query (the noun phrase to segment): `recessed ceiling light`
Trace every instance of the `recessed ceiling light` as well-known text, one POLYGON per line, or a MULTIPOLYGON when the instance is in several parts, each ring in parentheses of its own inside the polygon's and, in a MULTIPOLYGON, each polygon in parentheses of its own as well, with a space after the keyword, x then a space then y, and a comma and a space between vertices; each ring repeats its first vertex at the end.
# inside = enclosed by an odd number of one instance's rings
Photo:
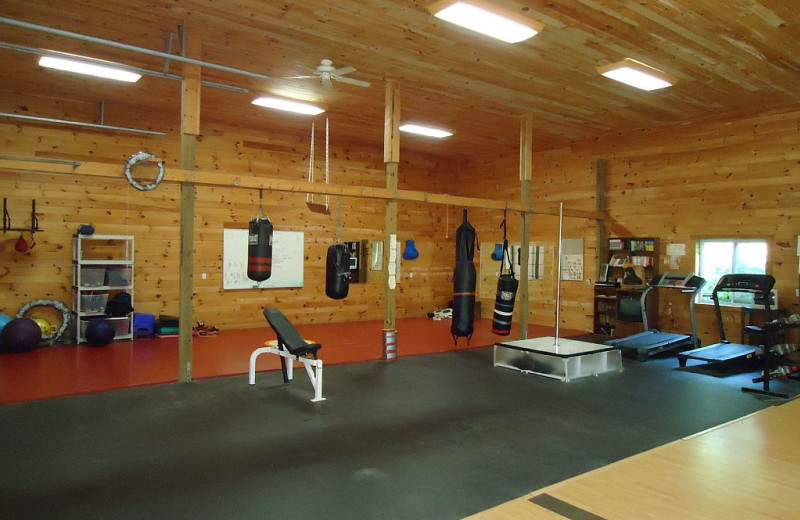
POLYGON ((664 88, 671 86, 677 82, 677 78, 671 75, 630 58, 626 58, 619 62, 597 68, 599 73, 614 80, 648 91, 664 88))
POLYGON ((545 25, 512 12, 502 9, 482 0, 470 0, 466 1, 454 0, 444 0, 435 3, 428 8, 435 16, 449 22, 509 43, 515 43, 529 39, 543 29, 545 25))
POLYGON ((324 109, 308 104, 279 98, 269 97, 261 97, 252 101, 252 104, 275 109, 285 111, 307 115, 317 115, 324 112, 324 109))
POLYGON ((445 138, 453 135, 453 133, 445 130, 414 124, 404 124, 399 127, 399 130, 405 132, 436 138, 445 138))
POLYGON ((65 71, 128 82, 137 82, 142 76, 139 74, 115 67, 110 62, 108 66, 90 63, 89 60, 94 62, 95 60, 87 58, 87 60, 59 58, 48 56, 42 56, 39 60, 39 66, 65 71))

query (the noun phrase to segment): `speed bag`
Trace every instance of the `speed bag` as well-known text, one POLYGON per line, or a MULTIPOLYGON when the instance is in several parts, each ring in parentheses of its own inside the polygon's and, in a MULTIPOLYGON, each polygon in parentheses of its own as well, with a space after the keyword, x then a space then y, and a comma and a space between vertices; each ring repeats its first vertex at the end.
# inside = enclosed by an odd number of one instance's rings
POLYGON ((346 297, 349 291, 350 271, 350 254, 345 244, 334 244, 329 247, 327 252, 326 267, 326 284, 325 291, 327 296, 332 299, 342 299, 346 297))
POLYGON ((248 260, 247 275, 249 279, 259 282, 266 280, 271 277, 272 265, 272 256, 273 224, 267 219, 259 219, 257 218, 250 221, 249 225, 248 242, 248 260))
POLYGON ((474 264, 470 261, 457 262, 454 270, 453 281, 454 288, 453 297, 453 305, 451 331, 455 343, 457 346, 457 338, 462 336, 467 337, 468 344, 474 330, 474 315, 476 280, 476 270, 474 264))
POLYGON ((498 280, 497 291, 492 326, 492 333, 503 336, 509 335, 511 326, 516 293, 519 283, 516 279, 513 274, 501 274, 498 280))

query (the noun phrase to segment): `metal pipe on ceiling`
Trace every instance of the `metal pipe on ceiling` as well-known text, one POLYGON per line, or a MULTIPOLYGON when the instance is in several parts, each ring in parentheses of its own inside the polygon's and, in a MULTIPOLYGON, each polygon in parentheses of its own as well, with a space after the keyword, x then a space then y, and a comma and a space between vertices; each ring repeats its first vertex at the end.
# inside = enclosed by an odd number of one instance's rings
POLYGON ((4 112, 0 112, 0 117, 16 119, 20 119, 39 122, 61 124, 93 128, 107 130, 146 134, 151 135, 166 135, 165 132, 116 126, 75 121, 24 115, 4 112))
POLYGON ((95 37, 48 27, 40 25, 16 20, 5 17, 0 17, 0 23, 46 33, 80 40, 81 41, 103 45, 162 58, 201 66, 264 80, 270 80, 270 76, 235 68, 177 55, 171 54, 95 37))
MULTIPOLYGON (((4 42, 0 42, 0 48, 44 56, 48 56, 69 59, 75 61, 98 65, 109 66, 109 62, 91 57, 79 56, 64 52, 44 49, 40 49, 4 42)), ((120 69, 145 75, 181 81, 184 78, 176 74, 164 73, 124 64, 113 63, 113 66, 120 69)), ((205 86, 242 93, 249 93, 249 90, 241 87, 202 80, 201 84, 205 86)))

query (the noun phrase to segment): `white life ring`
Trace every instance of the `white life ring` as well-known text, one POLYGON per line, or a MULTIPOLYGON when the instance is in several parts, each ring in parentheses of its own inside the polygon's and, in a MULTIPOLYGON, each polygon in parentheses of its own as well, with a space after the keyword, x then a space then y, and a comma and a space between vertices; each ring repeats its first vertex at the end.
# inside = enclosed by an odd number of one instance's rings
POLYGON ((135 188, 140 191, 150 191, 156 188, 162 181, 165 173, 164 166, 162 161, 157 162, 158 169, 158 173, 154 181, 150 184, 144 185, 134 179, 131 172, 133 167, 136 163, 154 158, 154 155, 144 151, 140 151, 132 155, 125 163, 124 170, 125 176, 129 183, 135 188))

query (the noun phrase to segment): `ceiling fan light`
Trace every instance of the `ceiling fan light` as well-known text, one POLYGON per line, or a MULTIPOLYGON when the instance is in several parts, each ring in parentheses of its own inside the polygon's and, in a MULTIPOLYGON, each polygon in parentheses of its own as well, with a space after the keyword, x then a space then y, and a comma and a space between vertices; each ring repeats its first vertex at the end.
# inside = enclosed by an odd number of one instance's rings
POLYGON ((316 106, 301 102, 278 98, 270 97, 261 97, 252 101, 252 104, 264 107, 306 115, 317 115, 324 112, 325 110, 316 106))
POLYGON ((89 57, 86 62, 79 59, 72 59, 60 58, 49 56, 41 56, 39 60, 39 65, 43 67, 109 79, 126 82, 137 82, 141 77, 141 75, 130 71, 114 67, 112 63, 108 66, 88 63, 89 57))
POLYGON ((452 136, 454 134, 449 131, 425 126, 411 123, 407 124, 404 124, 399 127, 399 130, 404 132, 436 138, 444 138, 452 136))
POLYGON ((508 43, 517 43, 528 39, 534 36, 543 29, 544 25, 527 18, 502 9, 482 0, 473 0, 463 1, 446 0, 435 3, 429 7, 435 17, 508 43))
POLYGON ((612 64, 596 68, 601 75, 643 90, 650 91, 669 87, 673 85, 677 82, 677 78, 645 64, 629 58, 626 58, 621 61, 612 64))

